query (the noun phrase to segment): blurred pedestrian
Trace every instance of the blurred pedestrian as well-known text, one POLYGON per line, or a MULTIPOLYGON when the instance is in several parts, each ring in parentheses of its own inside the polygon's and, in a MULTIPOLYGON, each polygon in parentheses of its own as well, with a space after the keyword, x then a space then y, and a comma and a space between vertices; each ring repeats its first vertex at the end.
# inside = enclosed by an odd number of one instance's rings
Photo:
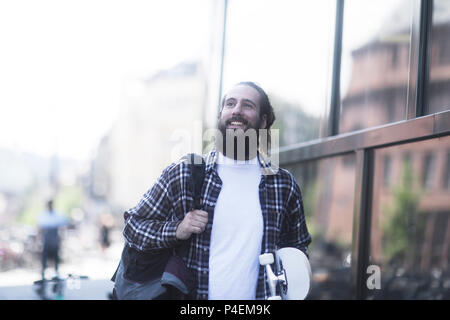
POLYGON ((103 253, 107 249, 108 249, 111 244, 110 235, 111 229, 113 228, 114 222, 113 217, 109 214, 102 214, 100 218, 100 242, 102 250, 103 253))
POLYGON ((47 267, 47 260, 54 260, 54 266, 56 275, 58 276, 58 268, 60 261, 59 252, 61 244, 60 229, 68 224, 68 219, 64 217, 55 211, 53 207, 53 200, 49 200, 47 203, 47 210, 40 215, 38 219, 38 225, 40 234, 42 237, 42 245, 43 245, 41 257, 42 269, 42 279, 45 280, 45 271, 47 267))

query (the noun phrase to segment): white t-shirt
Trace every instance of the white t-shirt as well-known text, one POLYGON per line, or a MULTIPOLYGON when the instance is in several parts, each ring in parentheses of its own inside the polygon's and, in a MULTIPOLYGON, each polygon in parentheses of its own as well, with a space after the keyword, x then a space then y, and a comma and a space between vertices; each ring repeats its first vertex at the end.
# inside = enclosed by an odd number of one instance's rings
POLYGON ((37 222, 37 223, 39 227, 44 229, 49 228, 58 228, 64 226, 68 224, 68 219, 64 217, 58 213, 54 211, 53 212, 47 211, 44 212, 39 215, 37 222))
POLYGON ((222 181, 222 188, 215 207, 210 246, 209 271, 209 299, 213 300, 220 299, 251 300, 255 298, 259 269, 259 258, 263 233, 263 220, 259 197, 259 185, 261 178, 261 170, 257 158, 249 161, 235 161, 225 157, 219 153, 218 174, 222 181))

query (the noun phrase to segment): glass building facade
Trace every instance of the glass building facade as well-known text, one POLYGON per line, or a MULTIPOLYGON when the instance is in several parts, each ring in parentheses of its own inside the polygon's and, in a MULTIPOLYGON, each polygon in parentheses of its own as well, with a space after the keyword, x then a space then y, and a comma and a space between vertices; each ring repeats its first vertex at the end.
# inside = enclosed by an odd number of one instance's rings
POLYGON ((313 286, 308 299, 450 299, 450 0, 346 0, 290 1, 222 0, 220 8, 223 12, 222 45, 220 52, 220 78, 218 82, 217 107, 222 92, 235 83, 242 81, 254 81, 266 89, 274 106, 277 120, 273 128, 279 130, 279 164, 293 173, 302 190, 307 223, 313 238, 310 248, 310 260, 313 276, 313 286), (375 275, 379 277, 377 285, 371 285, 375 275))

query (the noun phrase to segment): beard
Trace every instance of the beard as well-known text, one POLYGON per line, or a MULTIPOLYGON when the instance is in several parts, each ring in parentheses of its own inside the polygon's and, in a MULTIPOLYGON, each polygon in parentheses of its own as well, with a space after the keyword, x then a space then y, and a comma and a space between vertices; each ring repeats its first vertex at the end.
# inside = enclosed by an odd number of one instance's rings
POLYGON ((259 117, 254 125, 250 124, 246 119, 239 117, 233 117, 228 120, 219 119, 218 125, 218 129, 216 137, 216 146, 218 151, 229 158, 236 160, 249 160, 256 157, 259 145, 259 131, 261 123, 259 117), (245 129, 226 128, 232 121, 239 121, 245 125, 245 129))

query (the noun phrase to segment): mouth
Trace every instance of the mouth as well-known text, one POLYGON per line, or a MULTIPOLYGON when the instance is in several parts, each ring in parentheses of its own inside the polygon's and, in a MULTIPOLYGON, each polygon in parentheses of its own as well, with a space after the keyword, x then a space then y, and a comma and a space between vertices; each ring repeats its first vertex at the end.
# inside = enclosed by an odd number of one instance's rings
POLYGON ((246 121, 238 120, 227 121, 227 128, 234 129, 242 129, 246 127, 247 123, 246 121))

